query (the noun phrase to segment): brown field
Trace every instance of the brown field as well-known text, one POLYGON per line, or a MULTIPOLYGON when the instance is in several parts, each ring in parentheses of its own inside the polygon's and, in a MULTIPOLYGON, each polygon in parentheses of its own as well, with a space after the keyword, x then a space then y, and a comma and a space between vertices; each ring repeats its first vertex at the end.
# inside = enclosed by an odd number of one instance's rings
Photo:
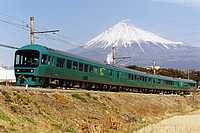
POLYGON ((0 132, 51 132, 92 133, 102 133, 106 132, 113 133, 118 133, 131 132, 153 123, 156 123, 166 118, 176 115, 186 114, 192 111, 200 109, 200 95, 190 96, 180 96, 170 95, 166 96, 162 95, 152 95, 128 93, 99 92, 78 90, 58 91, 59 90, 52 91, 48 91, 33 89, 26 90, 21 87, 10 87, 0 86, 0 132))

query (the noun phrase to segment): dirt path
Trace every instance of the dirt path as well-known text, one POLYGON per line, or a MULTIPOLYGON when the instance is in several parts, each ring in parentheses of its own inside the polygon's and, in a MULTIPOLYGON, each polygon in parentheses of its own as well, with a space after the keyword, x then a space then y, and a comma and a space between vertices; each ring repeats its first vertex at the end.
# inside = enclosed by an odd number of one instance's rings
POLYGON ((156 124, 151 125, 147 127, 145 127, 135 133, 200 133, 200 111, 196 111, 198 112, 194 112, 188 115, 178 116, 173 117, 162 121, 156 124))

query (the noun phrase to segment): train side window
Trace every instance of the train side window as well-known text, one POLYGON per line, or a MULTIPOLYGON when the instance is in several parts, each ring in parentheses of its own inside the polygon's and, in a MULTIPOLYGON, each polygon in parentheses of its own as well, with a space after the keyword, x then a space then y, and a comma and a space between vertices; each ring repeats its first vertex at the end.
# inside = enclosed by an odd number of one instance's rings
POLYGON ((83 63, 79 63, 79 71, 83 71, 83 63))
POLYGON ((133 74, 132 76, 133 80, 136 80, 136 75, 133 74))
POLYGON ((133 74, 131 74, 131 80, 133 80, 133 74))
POLYGON ((106 72, 108 76, 112 76, 113 71, 112 73, 112 71, 114 70, 106 69, 106 72))
POLYGON ((48 64, 48 56, 44 54, 42 55, 41 64, 48 64))
POLYGON ((139 80, 137 78, 137 75, 135 75, 135 80, 139 80))
POLYGON ((144 77, 144 81, 147 82, 147 77, 144 77))
POLYGON ((85 64, 84 67, 84 72, 88 72, 88 64, 85 64))
POLYGON ((135 75, 135 79, 138 80, 140 80, 140 77, 137 75, 135 75))
POLYGON ((91 72, 92 74, 93 70, 93 66, 91 64, 89 67, 89 72, 91 72))
POLYGON ((151 82, 151 78, 148 78, 148 82, 151 82))
POLYGON ((72 68, 72 61, 71 60, 67 60, 67 68, 70 69, 72 68))
POLYGON ((197 85, 195 83, 191 83, 191 86, 195 87, 197 85))
POLYGON ((53 66, 54 62, 54 56, 52 56, 51 59, 51 63, 53 66))
POLYGON ((112 72, 113 73, 111 69, 110 71, 110 76, 112 76, 112 72))
POLYGON ((131 74, 129 72, 128 77, 128 79, 131 80, 131 74))
POLYGON ((98 67, 96 66, 94 66, 94 73, 98 73, 98 67))
POLYGON ((140 76, 140 81, 144 81, 144 77, 142 76, 140 76))
POLYGON ((77 70, 78 66, 78 62, 74 61, 76 62, 73 61, 73 70, 77 70))
POLYGON ((48 57, 48 65, 52 64, 51 63, 51 58, 53 57, 49 56, 48 57))
POLYGON ((15 65, 16 63, 16 65, 20 64, 20 55, 16 55, 15 65))
POLYGON ((23 55, 21 55, 20 58, 20 64, 23 64, 23 55))
POLYGON ((119 80, 119 75, 120 75, 118 71, 117 73, 117 77, 119 80))
POLYGON ((159 84, 161 84, 161 79, 158 79, 157 82, 159 84))
POLYGON ((172 85, 172 82, 168 80, 166 80, 163 82, 167 85, 172 85))
POLYGON ((62 68, 64 67, 65 59, 61 58, 57 58, 57 61, 56 66, 62 68))
POLYGON ((61 67, 63 68, 65 65, 65 59, 62 58, 61 61, 61 67))

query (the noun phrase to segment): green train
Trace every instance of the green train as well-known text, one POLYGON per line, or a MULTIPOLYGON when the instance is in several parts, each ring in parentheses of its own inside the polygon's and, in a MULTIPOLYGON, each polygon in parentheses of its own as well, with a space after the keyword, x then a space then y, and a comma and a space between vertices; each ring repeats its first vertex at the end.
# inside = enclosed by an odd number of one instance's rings
POLYGON ((164 76, 148 74, 146 73, 121 67, 105 64, 75 55, 66 52, 60 51, 45 47, 40 45, 35 44, 33 45, 27 45, 23 47, 18 49, 15 54, 15 59, 14 63, 16 79, 16 85, 21 86, 27 84, 30 86, 48 87, 49 86, 53 87, 74 88, 82 88, 99 90, 120 91, 145 92, 143 93, 162 93, 160 92, 168 93, 172 93, 187 92, 195 90, 197 87, 197 83, 192 80, 180 79, 164 76))

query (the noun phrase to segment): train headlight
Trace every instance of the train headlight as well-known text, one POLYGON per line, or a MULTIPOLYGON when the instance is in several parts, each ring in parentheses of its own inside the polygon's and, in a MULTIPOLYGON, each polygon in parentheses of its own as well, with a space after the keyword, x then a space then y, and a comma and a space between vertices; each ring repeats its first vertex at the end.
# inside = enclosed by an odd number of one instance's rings
POLYGON ((33 71, 35 70, 31 69, 31 73, 35 72, 33 71))
POLYGON ((21 70, 18 69, 15 71, 19 72, 21 70))

